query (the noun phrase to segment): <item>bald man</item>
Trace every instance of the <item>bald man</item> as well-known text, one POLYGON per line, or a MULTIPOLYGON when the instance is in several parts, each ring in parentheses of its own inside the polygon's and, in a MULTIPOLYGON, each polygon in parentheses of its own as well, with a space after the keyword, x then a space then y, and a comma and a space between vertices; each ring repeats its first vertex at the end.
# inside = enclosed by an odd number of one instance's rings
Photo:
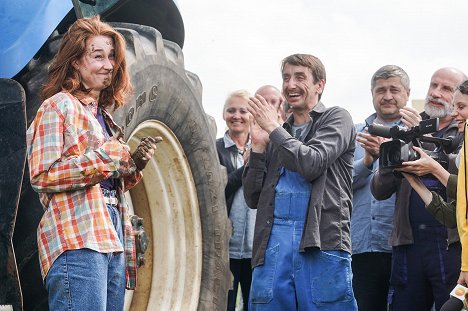
POLYGON ((255 92, 255 95, 261 95, 271 106, 275 107, 276 110, 278 114, 278 121, 281 125, 286 119, 286 115, 284 111, 282 103, 283 103, 284 99, 279 89, 274 86, 270 85, 265 85, 261 87, 255 92))

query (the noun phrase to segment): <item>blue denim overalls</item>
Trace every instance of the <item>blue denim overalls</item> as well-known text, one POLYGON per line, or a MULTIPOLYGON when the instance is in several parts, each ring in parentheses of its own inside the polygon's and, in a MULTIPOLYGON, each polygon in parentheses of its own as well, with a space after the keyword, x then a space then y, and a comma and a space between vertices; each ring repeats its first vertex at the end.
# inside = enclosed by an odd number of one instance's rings
POLYGON ((357 306, 352 289, 352 276, 350 255, 343 251, 321 251, 317 248, 309 249, 305 252, 299 252, 299 248, 310 198, 310 183, 299 174, 281 167, 280 178, 276 187, 274 221, 265 256, 264 265, 254 267, 249 306, 249 310, 330 310, 343 311, 357 310, 357 306))

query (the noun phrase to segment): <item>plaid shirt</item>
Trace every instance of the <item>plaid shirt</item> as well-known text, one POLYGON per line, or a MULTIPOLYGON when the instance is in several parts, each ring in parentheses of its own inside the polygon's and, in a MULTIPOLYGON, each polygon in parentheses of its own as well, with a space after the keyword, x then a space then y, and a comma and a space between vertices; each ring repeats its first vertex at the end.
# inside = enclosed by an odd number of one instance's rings
MULTIPOLYGON (((129 211, 124 199, 124 192, 134 186, 142 177, 141 173, 135 169, 134 163, 120 161, 125 151, 115 143, 105 142, 104 132, 96 117, 98 104, 93 98, 86 98, 79 100, 69 93, 61 92, 43 102, 27 132, 27 146, 30 177, 32 186, 38 193, 45 212, 39 224, 37 235, 42 277, 45 278, 55 259, 67 250, 88 248, 102 253, 119 252, 125 251, 126 261, 126 287, 133 290, 136 286, 136 250, 133 229, 129 220, 129 211), (122 219, 124 235, 124 245, 120 242, 106 207, 99 182, 108 178, 118 178, 118 209, 122 219), (127 177, 119 179, 120 171, 126 167, 133 172, 127 177)), ((103 116, 113 133, 121 130, 113 121, 110 115, 103 108, 103 116)))

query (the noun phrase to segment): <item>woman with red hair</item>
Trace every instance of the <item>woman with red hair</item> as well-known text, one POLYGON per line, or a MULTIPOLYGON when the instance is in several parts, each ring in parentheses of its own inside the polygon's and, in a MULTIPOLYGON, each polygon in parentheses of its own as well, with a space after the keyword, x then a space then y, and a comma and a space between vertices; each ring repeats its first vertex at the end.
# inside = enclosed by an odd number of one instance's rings
POLYGON ((43 102, 27 132, 28 156, 31 184, 38 193, 45 211, 38 228, 38 248, 42 275, 48 292, 49 308, 53 310, 123 310, 125 288, 134 289, 136 285, 136 254, 134 236, 123 194, 143 178, 141 171, 155 152, 157 139, 150 137, 143 138, 135 153, 131 154, 129 147, 122 138, 123 132, 114 122, 108 110, 120 108, 131 91, 131 86, 125 60, 125 42, 122 35, 98 17, 87 19, 79 19, 72 25, 64 36, 59 51, 49 69, 48 79, 41 94, 43 102))

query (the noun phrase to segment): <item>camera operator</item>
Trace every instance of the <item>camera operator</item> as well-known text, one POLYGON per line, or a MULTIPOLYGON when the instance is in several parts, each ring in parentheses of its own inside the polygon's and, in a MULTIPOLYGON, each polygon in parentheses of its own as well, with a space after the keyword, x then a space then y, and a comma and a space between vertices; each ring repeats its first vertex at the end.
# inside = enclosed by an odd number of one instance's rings
MULTIPOLYGON (((371 190, 374 197, 380 200, 389 198, 392 194, 396 192, 396 201, 391 241, 393 248, 389 298, 389 303, 392 310, 430 310, 434 302, 437 310, 443 305, 456 283, 459 274, 461 247, 456 229, 448 229, 441 224, 426 210, 424 201, 412 188, 408 181, 395 173, 393 169, 385 168, 379 168, 375 173, 371 182, 371 190)), ((435 117, 439 118, 439 128, 432 136, 442 138, 456 136, 455 140, 460 141, 462 136, 457 135, 458 127, 450 113, 453 94, 459 84, 466 79, 465 73, 453 68, 443 68, 436 71, 432 76, 426 99, 425 111, 419 115, 410 110, 400 110, 403 122, 409 127, 417 126, 421 120, 435 117)), ((445 199, 445 185, 435 178, 426 178, 420 178, 424 185, 445 199)), ((455 161, 456 154, 449 156, 449 172, 456 173, 455 161)), ((421 146, 426 150, 433 150, 436 146, 427 142, 421 146)))
MULTIPOLYGON (((462 186, 465 180, 464 174, 465 170, 461 168, 459 176, 450 174, 441 167, 441 165, 427 155, 420 148, 414 148, 422 156, 419 160, 403 163, 404 167, 400 169, 405 177, 414 189, 422 198, 429 212, 448 227, 457 227, 456 210, 456 204, 459 210, 458 214, 462 218, 458 219, 459 224, 459 231, 462 243, 462 262, 461 271, 458 283, 464 285, 468 285, 468 243, 465 236, 467 228, 466 213, 466 187, 460 186, 458 191, 461 195, 461 200, 456 202, 457 193, 457 179, 460 178, 462 186), (422 182, 418 176, 422 176, 430 172, 446 186, 447 190, 447 196, 451 200, 447 202, 436 193, 429 190, 422 182), (407 172, 412 174, 404 173, 407 172)), ((465 80, 457 89, 454 94, 452 115, 457 123, 459 132, 467 135, 465 129, 468 116, 468 80, 465 80)), ((466 160, 463 147, 457 158, 456 165, 460 168, 460 158, 466 160)))

